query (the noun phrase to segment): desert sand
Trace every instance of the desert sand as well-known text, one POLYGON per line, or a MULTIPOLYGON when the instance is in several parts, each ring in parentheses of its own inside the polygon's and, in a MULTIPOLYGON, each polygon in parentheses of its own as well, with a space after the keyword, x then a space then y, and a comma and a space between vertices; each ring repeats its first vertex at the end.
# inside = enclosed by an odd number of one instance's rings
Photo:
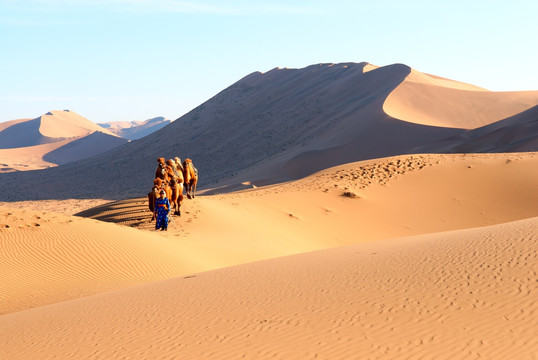
POLYGON ((429 155, 400 156, 340 165, 293 182, 224 194, 200 196, 184 202, 182 218, 175 218, 168 232, 153 231, 145 198, 86 204, 82 217, 69 215, 71 201, 59 203, 63 213, 49 212, 54 202, 23 202, 2 208, 0 231, 3 280, 0 303, 0 357, 10 359, 39 358, 117 359, 124 358, 247 358, 326 359, 387 358, 533 358, 538 350, 534 332, 537 325, 538 219, 538 153, 429 155))
POLYGON ((8 144, 15 133, 29 145, 23 149, 0 149, 0 160, 8 172, 0 175, 0 359, 518 359, 538 359, 538 149, 536 143, 538 91, 495 93, 472 85, 419 72, 401 63, 382 67, 366 63, 316 64, 302 69, 280 69, 250 74, 165 128, 100 155, 39 171, 15 171, 50 166, 46 159, 54 155, 56 165, 73 154, 88 155, 98 136, 87 136, 54 150, 46 147, 82 130, 84 121, 61 111, 57 124, 50 119, 16 120, 4 126, 3 138, 8 144), (167 231, 155 231, 146 197, 152 183, 157 157, 192 157, 201 174, 198 195, 183 202, 180 217, 174 215, 167 231))

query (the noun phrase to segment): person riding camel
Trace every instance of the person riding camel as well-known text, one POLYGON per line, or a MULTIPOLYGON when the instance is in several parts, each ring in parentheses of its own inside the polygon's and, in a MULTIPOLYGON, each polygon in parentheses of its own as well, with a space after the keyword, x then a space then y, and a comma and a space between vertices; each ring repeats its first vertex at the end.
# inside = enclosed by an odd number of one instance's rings
POLYGON ((173 174, 174 174, 173 177, 174 178, 179 181, 178 179, 181 179, 181 182, 183 182, 183 176, 182 172, 180 176, 180 172, 179 174, 176 163, 173 159, 169 159, 166 163, 172 170, 173 174))

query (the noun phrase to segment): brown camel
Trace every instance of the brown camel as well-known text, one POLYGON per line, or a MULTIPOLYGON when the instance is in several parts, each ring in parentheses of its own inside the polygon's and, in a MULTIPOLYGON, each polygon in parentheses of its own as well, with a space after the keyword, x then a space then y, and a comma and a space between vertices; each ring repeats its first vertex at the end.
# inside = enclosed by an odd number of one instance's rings
POLYGON ((148 201, 149 209, 152 213, 152 217, 151 221, 155 220, 155 212, 154 214, 155 206, 155 202, 156 200, 159 196, 159 192, 162 186, 163 182, 163 180, 159 178, 155 178, 153 186, 151 190, 147 195, 148 195, 148 201))
POLYGON ((198 181, 198 173, 197 169, 193 165, 192 159, 186 159, 183 163, 184 173, 184 177, 186 192, 189 199, 195 197, 196 186, 198 181))
POLYGON ((159 178, 165 180, 166 176, 166 169, 165 158, 158 158, 157 160, 158 164, 157 168, 155 172, 155 178, 159 178))
POLYGON ((167 162, 167 175, 169 178, 170 187, 172 191, 169 198, 171 205, 175 210, 175 214, 180 216, 181 214, 180 210, 181 204, 183 200, 183 174, 177 171, 176 164, 171 158, 167 162))
POLYGON ((174 159, 174 161, 176 165, 177 170, 181 172, 181 173, 183 177, 184 170, 181 159, 180 158, 176 156, 174 159))

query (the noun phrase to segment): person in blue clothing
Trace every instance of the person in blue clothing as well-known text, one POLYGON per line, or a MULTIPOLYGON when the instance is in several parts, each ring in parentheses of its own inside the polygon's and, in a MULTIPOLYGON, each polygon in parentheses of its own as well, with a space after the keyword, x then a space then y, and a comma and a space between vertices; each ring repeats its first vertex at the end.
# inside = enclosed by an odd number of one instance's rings
POLYGON ((160 190, 160 197, 156 199, 155 204, 156 225, 155 228, 157 230, 159 229, 167 231, 168 223, 168 219, 169 212, 171 208, 169 200, 166 196, 165 190, 160 190))

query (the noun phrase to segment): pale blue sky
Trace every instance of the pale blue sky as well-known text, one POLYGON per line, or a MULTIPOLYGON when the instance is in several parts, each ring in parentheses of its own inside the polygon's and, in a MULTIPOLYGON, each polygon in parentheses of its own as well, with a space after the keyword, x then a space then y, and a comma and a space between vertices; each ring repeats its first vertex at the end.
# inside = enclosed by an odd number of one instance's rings
POLYGON ((101 0, 0 0, 0 122, 24 117, 33 118, 54 109, 71 109, 95 122, 138 120, 159 116, 176 119, 252 71, 267 71, 275 67, 302 67, 321 62, 368 62, 381 66, 397 63, 404 63, 420 71, 470 83, 497 91, 538 90, 538 0, 452 0, 448 1, 394 0, 359 1, 355 0, 308 1, 296 0, 247 1, 101 0))

